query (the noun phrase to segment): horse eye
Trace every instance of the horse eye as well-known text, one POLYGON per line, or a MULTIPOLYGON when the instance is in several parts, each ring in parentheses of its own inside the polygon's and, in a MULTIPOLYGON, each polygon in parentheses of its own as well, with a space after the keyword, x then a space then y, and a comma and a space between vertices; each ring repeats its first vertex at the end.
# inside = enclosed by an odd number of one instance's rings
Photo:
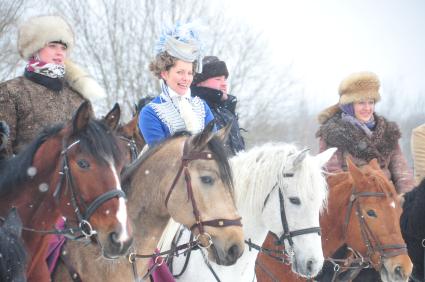
POLYGON ((375 217, 376 219, 377 215, 374 210, 368 210, 367 213, 367 215, 371 217, 375 217))
POLYGON ((202 182, 202 183, 212 185, 214 182, 213 178, 209 176, 202 176, 200 177, 202 182))
POLYGON ((300 199, 297 197, 290 197, 289 200, 292 204, 296 205, 300 205, 301 203, 300 199))
POLYGON ((81 168, 86 169, 90 167, 90 166, 89 162, 83 159, 81 159, 77 161, 78 166, 81 168))

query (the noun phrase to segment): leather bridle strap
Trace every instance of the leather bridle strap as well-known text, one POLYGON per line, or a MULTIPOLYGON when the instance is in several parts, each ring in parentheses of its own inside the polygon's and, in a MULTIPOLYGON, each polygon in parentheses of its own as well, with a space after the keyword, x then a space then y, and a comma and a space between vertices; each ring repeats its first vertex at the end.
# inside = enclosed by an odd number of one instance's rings
POLYGON ((193 214, 195 218, 195 223, 190 229, 193 231, 194 228, 198 228, 200 234, 204 234, 204 225, 216 227, 237 226, 242 226, 241 218, 233 219, 218 219, 206 221, 201 221, 201 217, 196 202, 193 191, 190 173, 188 167, 189 163, 194 160, 213 160, 213 155, 209 152, 188 152, 188 146, 189 138, 184 142, 183 155, 181 160, 181 164, 176 175, 168 192, 165 201, 165 206, 167 206, 171 195, 183 171, 184 171, 184 178, 186 183, 186 187, 188 198, 191 202, 193 210, 193 214))
POLYGON ((137 145, 134 139, 132 138, 128 138, 124 136, 119 136, 119 139, 126 141, 130 151, 131 161, 132 162, 136 160, 138 156, 138 150, 137 145))

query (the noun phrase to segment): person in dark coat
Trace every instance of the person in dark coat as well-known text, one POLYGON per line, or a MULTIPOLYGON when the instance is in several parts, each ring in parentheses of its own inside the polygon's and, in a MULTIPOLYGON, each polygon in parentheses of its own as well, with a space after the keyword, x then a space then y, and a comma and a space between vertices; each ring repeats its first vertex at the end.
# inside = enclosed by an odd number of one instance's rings
POLYGON ((240 131, 236 110, 237 98, 234 96, 228 94, 228 89, 227 80, 229 73, 225 62, 220 60, 215 56, 206 56, 203 60, 203 69, 202 73, 197 73, 194 78, 191 88, 191 92, 192 96, 196 96, 206 101, 214 116, 217 129, 219 129, 230 123, 232 124, 230 134, 225 145, 233 156, 238 152, 245 149, 245 143, 240 131))

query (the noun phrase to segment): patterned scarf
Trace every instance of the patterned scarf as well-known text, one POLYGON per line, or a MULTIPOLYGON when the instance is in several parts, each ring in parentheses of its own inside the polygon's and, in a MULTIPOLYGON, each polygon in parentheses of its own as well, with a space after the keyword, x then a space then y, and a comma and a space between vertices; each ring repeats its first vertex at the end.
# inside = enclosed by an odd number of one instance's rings
POLYGON ((344 120, 352 124, 361 129, 365 132, 368 137, 371 137, 373 133, 373 129, 375 128, 376 122, 373 114, 370 120, 366 122, 362 122, 355 118, 354 108, 352 103, 345 105, 340 105, 340 109, 342 110, 342 115, 341 113, 342 120, 344 120))
POLYGON ((52 78, 63 78, 65 74, 65 69, 64 65, 55 64, 51 63, 46 63, 36 58, 31 58, 28 63, 26 67, 26 71, 35 73, 43 75, 52 78))

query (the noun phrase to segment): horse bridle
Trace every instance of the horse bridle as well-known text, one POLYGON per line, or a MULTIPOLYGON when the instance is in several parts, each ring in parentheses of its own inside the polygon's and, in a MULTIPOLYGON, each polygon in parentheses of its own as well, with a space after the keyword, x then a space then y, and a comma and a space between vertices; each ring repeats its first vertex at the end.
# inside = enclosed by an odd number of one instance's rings
MULTIPOLYGON (((289 244, 289 249, 284 248, 284 255, 283 259, 273 254, 281 254, 281 252, 274 250, 264 248, 258 245, 251 242, 250 240, 244 242, 249 246, 249 249, 253 248, 258 250, 273 258, 283 262, 287 264, 290 264, 293 257, 295 257, 293 237, 312 233, 316 233, 320 235, 320 227, 313 227, 295 230, 296 231, 290 231, 285 209, 283 192, 282 192, 277 182, 266 197, 264 201, 262 211, 268 202, 270 195, 277 187, 279 195, 280 211, 280 216, 283 229, 282 235, 275 241, 275 245, 280 246, 284 246, 284 241, 287 240, 289 244)), ((294 173, 283 173, 283 178, 294 177, 294 173)))
POLYGON ((218 227, 237 226, 242 226, 241 217, 234 219, 217 219, 202 221, 200 213, 197 206, 192 187, 191 180, 190 172, 188 168, 189 163, 194 160, 214 160, 213 156, 211 152, 195 152, 197 151, 188 152, 189 148, 189 139, 186 139, 183 150, 183 154, 181 160, 181 164, 169 190, 165 200, 165 206, 167 206, 170 197, 183 171, 184 171, 184 178, 186 183, 186 187, 188 198, 191 202, 193 210, 193 214, 195 218, 195 222, 190 228, 191 232, 196 228, 200 231, 196 239, 199 239, 199 236, 206 236, 208 241, 209 245, 203 247, 209 247, 212 243, 211 236, 204 231, 204 226, 218 227))
MULTIPOLYGON (((106 192, 97 197, 94 201, 87 206, 80 193, 77 193, 75 186, 73 177, 70 168, 67 153, 71 148, 80 142, 80 139, 67 146, 64 139, 63 144, 63 150, 61 151, 62 161, 62 167, 60 172, 60 178, 53 195, 57 202, 59 202, 63 183, 65 177, 67 186, 71 192, 71 201, 78 223, 78 228, 71 228, 66 230, 72 230, 67 234, 81 231, 84 236, 90 237, 96 234, 96 233, 89 221, 90 218, 99 207, 106 202, 114 198, 122 198, 126 199, 126 195, 122 190, 116 189, 106 192), (84 208, 84 212, 81 212, 78 202, 80 202, 84 208)), ((58 233, 62 234, 65 232, 60 232, 58 233)))
POLYGON ((118 138, 126 142, 130 152, 131 162, 131 163, 137 159, 138 155, 138 150, 136 142, 134 139, 135 138, 130 138, 123 136, 119 136, 118 138))
POLYGON ((370 264, 375 265, 372 260, 372 255, 378 252, 379 256, 379 260, 378 267, 380 268, 382 264, 382 258, 387 258, 396 256, 407 253, 407 248, 406 244, 390 244, 382 245, 373 233, 366 221, 362 212, 359 199, 367 197, 388 197, 384 192, 356 192, 356 187, 353 185, 348 207, 347 212, 345 218, 343 230, 344 238, 346 238, 352 210, 354 205, 355 209, 355 213, 359 221, 360 228, 362 239, 368 250, 367 253, 368 257, 366 258, 370 264))

